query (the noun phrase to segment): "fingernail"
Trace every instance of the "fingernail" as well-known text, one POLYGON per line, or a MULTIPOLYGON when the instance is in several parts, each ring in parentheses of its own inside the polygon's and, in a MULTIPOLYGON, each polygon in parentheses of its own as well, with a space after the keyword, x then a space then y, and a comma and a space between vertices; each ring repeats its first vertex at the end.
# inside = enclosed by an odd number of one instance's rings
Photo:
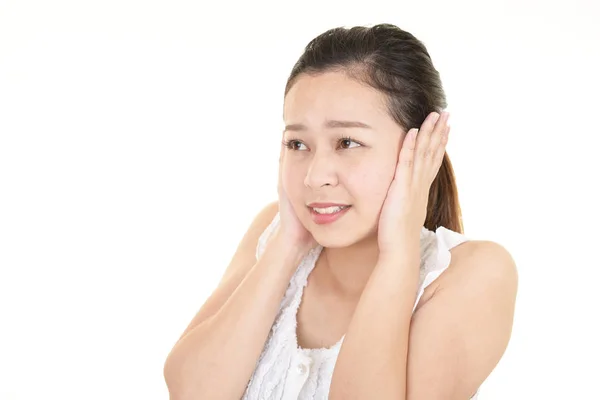
POLYGON ((439 120, 440 116, 441 115, 436 112, 435 112, 432 118, 432 122, 435 124, 439 120))

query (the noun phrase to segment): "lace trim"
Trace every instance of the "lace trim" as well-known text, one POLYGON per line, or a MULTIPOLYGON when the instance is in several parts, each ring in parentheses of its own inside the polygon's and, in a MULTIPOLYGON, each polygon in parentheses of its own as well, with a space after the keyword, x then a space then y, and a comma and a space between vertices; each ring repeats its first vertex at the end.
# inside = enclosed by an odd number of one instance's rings
MULTIPOLYGON (((326 400, 335 363, 345 335, 335 344, 327 348, 305 349, 299 347, 297 341, 297 314, 308 279, 322 250, 320 246, 308 253, 300 263, 291 280, 280 304, 280 308, 242 399, 249 400, 268 398, 281 398, 293 356, 297 352, 309 356, 313 361, 310 374, 298 398, 317 399, 317 395, 326 400)), ((427 286, 441 275, 451 262, 449 249, 467 240, 465 236, 441 227, 434 232, 423 227, 421 231, 420 251, 421 257, 419 292, 415 303, 415 307, 427 286)), ((279 223, 279 212, 258 239, 256 252, 257 259, 263 254, 268 239, 279 223)), ((477 391, 472 399, 477 399, 477 391)))

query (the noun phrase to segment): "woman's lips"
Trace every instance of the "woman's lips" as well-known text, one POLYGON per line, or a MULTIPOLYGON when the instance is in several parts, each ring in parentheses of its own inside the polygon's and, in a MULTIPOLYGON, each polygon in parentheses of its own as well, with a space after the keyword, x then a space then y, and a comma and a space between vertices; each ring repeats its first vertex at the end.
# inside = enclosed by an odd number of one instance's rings
POLYGON ((312 218, 315 223, 320 225, 332 223, 340 218, 344 215, 350 210, 351 206, 347 205, 334 205, 327 207, 309 207, 310 213, 312 218), (331 207, 339 207, 339 210, 329 212, 321 213, 317 212, 314 208, 318 208, 322 210, 326 209, 331 207))

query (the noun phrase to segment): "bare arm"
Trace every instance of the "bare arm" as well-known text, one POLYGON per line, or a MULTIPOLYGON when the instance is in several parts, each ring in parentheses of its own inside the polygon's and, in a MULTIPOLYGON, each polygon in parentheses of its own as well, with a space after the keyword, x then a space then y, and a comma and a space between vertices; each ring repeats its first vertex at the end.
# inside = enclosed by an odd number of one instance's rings
POLYGON ((518 277, 515 263, 508 251, 498 244, 490 241, 469 241, 454 248, 449 268, 439 277, 441 281, 434 293, 409 319, 408 304, 398 301, 404 296, 414 296, 415 291, 412 287, 409 293, 402 293, 403 277, 401 259, 379 263, 361 297, 359 305, 366 304, 361 310, 358 306, 347 333, 349 347, 341 349, 332 379, 330 399, 357 399, 458 400, 470 399, 500 360, 510 340, 518 283, 518 277), (401 306, 387 307, 390 303, 401 306), (409 325, 409 336, 405 334, 409 325))
POLYGON ((258 213, 247 230, 244 236, 240 241, 236 250, 217 287, 206 301, 181 335, 178 342, 184 337, 195 327, 216 313, 239 285, 252 267, 256 262, 255 254, 259 237, 271 222, 278 211, 278 202, 272 202, 265 207, 258 213))
POLYGON ((261 257, 249 270, 241 282, 216 312, 194 326, 190 326, 168 356, 165 364, 164 373, 171 400, 182 400, 203 398, 220 399, 238 399, 242 396, 260 355, 286 289, 292 276, 303 256, 295 249, 291 248, 275 232, 261 257))

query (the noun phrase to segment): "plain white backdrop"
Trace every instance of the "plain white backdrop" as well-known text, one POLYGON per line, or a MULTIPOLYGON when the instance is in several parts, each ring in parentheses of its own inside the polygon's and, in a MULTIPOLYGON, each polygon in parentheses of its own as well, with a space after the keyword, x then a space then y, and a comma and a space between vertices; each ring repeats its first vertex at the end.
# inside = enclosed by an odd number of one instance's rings
POLYGON ((308 41, 328 28, 389 22, 409 31, 426 44, 447 91, 452 130, 447 150, 455 168, 467 237, 501 242, 511 253, 519 266, 520 282, 512 340, 502 360, 481 388, 480 399, 551 399, 600 398, 597 385, 600 329, 598 194, 600 32, 598 2, 505 1, 497 2, 304 1, 207 3, 190 1, 0 1, 0 400, 74 399, 168 399, 162 364, 175 341, 215 286, 253 216, 275 198, 284 87, 288 74, 308 41))

